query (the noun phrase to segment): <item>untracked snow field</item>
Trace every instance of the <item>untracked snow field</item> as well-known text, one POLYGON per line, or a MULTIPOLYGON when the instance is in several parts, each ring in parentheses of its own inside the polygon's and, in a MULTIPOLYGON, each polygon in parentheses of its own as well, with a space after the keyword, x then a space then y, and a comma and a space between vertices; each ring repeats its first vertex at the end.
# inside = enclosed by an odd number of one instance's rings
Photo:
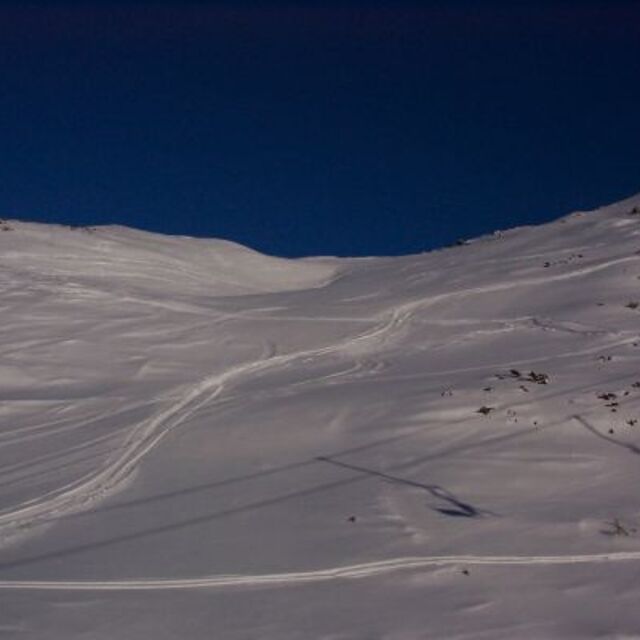
POLYGON ((70 228, 6 220, 0 227, 0 638, 33 640, 343 640, 640 638, 640 196, 591 212, 573 214, 547 225, 498 232, 448 249, 399 258, 283 260, 262 255, 230 242, 163 236, 120 227, 70 228))

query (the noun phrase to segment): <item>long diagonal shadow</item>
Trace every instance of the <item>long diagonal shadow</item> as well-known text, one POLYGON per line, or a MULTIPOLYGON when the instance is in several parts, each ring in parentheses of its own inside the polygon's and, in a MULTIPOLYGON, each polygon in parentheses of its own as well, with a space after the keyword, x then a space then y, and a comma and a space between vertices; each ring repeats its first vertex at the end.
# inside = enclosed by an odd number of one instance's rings
MULTIPOLYGON (((219 488, 249 481, 263 479, 269 476, 297 470, 317 464, 323 458, 330 458, 335 462, 334 457, 360 452, 374 446, 379 446, 418 435, 418 430, 401 435, 376 441, 375 445, 362 446, 344 450, 325 456, 316 457, 243 475, 166 492, 143 497, 138 499, 97 506, 93 509, 59 516, 40 518, 37 523, 61 522, 67 520, 80 519, 92 516, 99 512, 116 511, 151 504, 189 495, 205 492, 219 488)), ((527 428, 507 434, 487 437, 479 441, 471 442, 463 442, 440 451, 416 458, 391 469, 393 471, 400 471, 422 463, 496 444, 526 436, 538 432, 542 429, 553 427, 556 423, 551 423, 542 427, 535 427, 527 428)), ((420 431, 425 428, 421 426, 420 431)))
MULTIPOLYGON (((158 495, 126 503, 116 504, 90 511, 50 519, 51 521, 90 516, 99 510, 125 508, 129 506, 140 506, 148 503, 228 484, 316 464, 326 464, 329 458, 332 464, 357 472, 357 475, 308 488, 279 495, 265 500, 252 502, 238 507, 204 514, 196 517, 176 521, 165 525, 144 529, 99 540, 13 560, 0 564, 0 571, 29 565, 44 561, 65 558, 70 556, 173 531, 277 505, 291 500, 303 498, 327 491, 343 488, 376 476, 397 482, 402 481, 406 484, 414 484, 411 480, 401 479, 388 473, 380 472, 336 461, 335 456, 360 451, 368 447, 355 447, 329 456, 323 456, 248 475, 158 495)), ((566 418, 556 422, 547 424, 542 427, 525 428, 511 433, 487 437, 479 441, 461 443, 439 452, 428 454, 391 468, 391 472, 398 472, 428 461, 475 450, 533 434, 560 424, 566 424, 566 418)), ((434 495, 450 502, 454 510, 460 510, 461 505, 470 507, 449 494, 440 487, 415 483, 418 487, 429 490, 434 489, 434 495)), ((408 437, 406 433, 402 436, 397 436, 378 441, 377 445, 408 437)), ((461 513, 447 513, 445 508, 444 514, 471 517, 464 508, 461 513)), ((416 435, 415 431, 410 435, 416 435)))
MULTIPOLYGON (((206 483, 177 490, 143 497, 143 498, 98 506, 91 510, 48 518, 39 519, 39 522, 47 522, 81 518, 100 512, 116 510, 148 504, 206 491, 216 488, 261 478, 306 467, 318 462, 317 458, 308 459, 210 483, 206 483)), ((460 453, 538 432, 544 429, 554 426, 559 423, 550 423, 542 427, 532 427, 504 435, 492 436, 476 442, 463 442, 437 453, 431 453, 411 461, 406 466, 410 466, 452 454, 460 453)), ((432 425, 424 425, 417 428, 405 431, 401 433, 335 452, 325 457, 332 458, 359 453, 391 444, 418 436, 432 425)), ((551 398, 570 392, 584 391, 599 385, 584 385, 560 392, 544 395, 539 401, 551 398)), ((449 425, 461 424, 467 421, 466 417, 446 423, 449 425)), ((634 375, 619 376, 616 380, 620 381, 638 377, 634 375)), ((598 437, 608 438, 597 432, 598 437)), ((589 425, 585 425, 589 430, 594 431, 589 425)), ((518 402, 507 406, 518 406, 518 402)), ((628 446, 633 451, 633 445, 628 446)), ((621 447, 626 445, 619 443, 621 447)), ((578 420, 578 416, 573 417, 578 420)))
POLYGON ((336 460, 330 457, 322 456, 315 459, 333 465, 362 473, 366 475, 382 478, 382 479, 393 483, 397 483, 424 489, 434 497, 449 503, 450 507, 433 507, 434 510, 446 515, 457 517, 477 517, 483 515, 494 515, 487 511, 479 510, 471 505, 461 501, 448 491, 437 485, 431 485, 404 478, 380 471, 336 460))
POLYGON ((68 514, 56 517, 39 519, 38 522, 63 521, 91 516, 98 512, 107 512, 142 506, 208 491, 227 486, 264 478, 286 472, 304 468, 315 463, 315 458, 279 466, 217 481, 187 487, 123 502, 98 506, 90 510, 68 514))
POLYGON ((280 495, 273 498, 246 504, 242 506, 214 512, 164 525, 115 536, 111 538, 86 543, 24 558, 20 558, 0 564, 0 571, 54 559, 59 559, 75 555, 84 552, 92 551, 118 544, 146 538, 150 536, 166 533, 240 514, 277 505, 293 499, 302 498, 329 490, 342 487, 362 481, 366 476, 360 475, 350 478, 327 483, 303 490, 280 495))

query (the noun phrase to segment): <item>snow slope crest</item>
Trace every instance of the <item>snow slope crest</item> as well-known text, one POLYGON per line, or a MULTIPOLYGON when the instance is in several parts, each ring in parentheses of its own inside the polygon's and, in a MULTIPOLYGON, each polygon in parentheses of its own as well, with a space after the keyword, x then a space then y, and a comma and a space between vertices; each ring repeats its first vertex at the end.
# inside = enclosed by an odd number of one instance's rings
POLYGON ((217 296, 229 296, 291 290, 322 286, 334 277, 336 266, 327 261, 289 260, 267 256, 232 242, 160 235, 119 226, 74 228, 6 220, 0 227, 0 257, 5 270, 24 271, 92 286, 113 283, 150 292, 195 293, 217 296), (1 233, 2 228, 15 233, 1 233))

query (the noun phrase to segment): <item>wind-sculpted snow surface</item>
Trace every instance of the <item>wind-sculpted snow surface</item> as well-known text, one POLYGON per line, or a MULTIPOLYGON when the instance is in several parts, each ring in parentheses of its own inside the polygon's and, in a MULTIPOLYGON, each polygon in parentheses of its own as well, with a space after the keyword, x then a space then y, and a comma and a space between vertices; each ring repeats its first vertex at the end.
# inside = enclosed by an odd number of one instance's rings
POLYGON ((640 472, 640 197, 593 212, 574 214, 549 225, 505 231, 449 249, 400 258, 282 260, 261 255, 232 243, 161 236, 122 228, 73 229, 7 221, 0 225, 0 620, 2 636, 20 638, 566 638, 639 636, 640 517, 635 489, 640 472))

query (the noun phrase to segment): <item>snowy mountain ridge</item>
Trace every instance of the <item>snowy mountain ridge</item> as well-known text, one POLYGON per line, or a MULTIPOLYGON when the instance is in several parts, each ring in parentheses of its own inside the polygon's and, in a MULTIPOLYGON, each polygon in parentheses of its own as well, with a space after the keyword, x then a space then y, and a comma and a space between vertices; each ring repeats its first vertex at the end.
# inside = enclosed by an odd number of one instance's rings
POLYGON ((640 637, 637 573, 640 562, 640 516, 635 488, 640 467, 640 195, 593 212, 572 214, 550 224, 502 231, 453 248, 398 258, 287 260, 265 256, 226 241, 168 237, 120 227, 74 229, 8 220, 0 223, 0 629, 10 638, 533 638, 640 637))
POLYGON ((210 295, 238 295, 275 290, 287 290, 323 284, 332 276, 332 267, 310 261, 301 261, 294 273, 288 266, 287 261, 263 255, 230 241, 167 236, 116 226, 74 228, 6 220, 4 224, 5 230, 18 232, 8 239, 8 247, 3 246, 3 260, 5 265, 65 279, 80 278, 89 285, 99 286, 100 281, 117 281, 132 288, 145 289, 159 295, 166 289, 167 280, 189 294, 202 292, 210 295))

